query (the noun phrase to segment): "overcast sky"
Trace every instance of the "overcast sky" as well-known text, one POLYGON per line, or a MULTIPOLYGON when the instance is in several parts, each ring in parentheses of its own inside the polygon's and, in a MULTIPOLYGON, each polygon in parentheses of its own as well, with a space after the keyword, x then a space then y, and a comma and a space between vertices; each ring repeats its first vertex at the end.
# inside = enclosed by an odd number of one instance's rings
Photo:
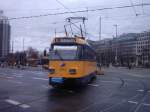
MULTIPOLYGON (((15 51, 20 50, 22 50, 22 41, 24 38, 25 44, 25 48, 27 48, 31 46, 40 50, 44 49, 44 48, 49 46, 52 37, 53 39, 55 28, 57 32, 62 32, 64 31, 63 26, 68 23, 65 22, 65 18, 72 16, 84 16, 88 18, 88 21, 86 22, 86 26, 88 33, 92 34, 92 37, 90 34, 88 37, 93 40, 98 40, 99 24, 99 18, 101 15, 102 19, 102 38, 112 38, 113 35, 115 35, 115 29, 113 25, 116 24, 118 25, 118 33, 120 34, 125 33, 136 32, 140 32, 150 30, 150 6, 144 6, 144 8, 140 7, 133 7, 136 9, 131 8, 108 10, 107 10, 92 12, 79 13, 75 14, 71 14, 52 16, 38 18, 28 19, 15 20, 11 20, 10 23, 12 27, 11 32, 11 40, 14 40, 14 43, 15 51), (135 11, 139 15, 140 16, 135 16, 135 11), (57 24, 53 23, 57 22, 57 24)), ((131 4, 130 0, 58 0, 65 5, 64 6, 68 8, 69 9, 65 9, 62 5, 57 2, 57 0, 0 0, 0 9, 4 10, 5 15, 10 18, 15 17, 29 16, 36 15, 51 13, 56 13, 60 12, 73 11, 89 9, 103 8, 108 7, 122 6, 127 5, 131 5, 131 4)), ((148 0, 131 0, 134 4, 139 4, 143 2, 144 3, 150 3, 150 1, 148 0)), ((74 28, 73 27, 74 31, 80 32, 77 30, 79 29, 74 28)))

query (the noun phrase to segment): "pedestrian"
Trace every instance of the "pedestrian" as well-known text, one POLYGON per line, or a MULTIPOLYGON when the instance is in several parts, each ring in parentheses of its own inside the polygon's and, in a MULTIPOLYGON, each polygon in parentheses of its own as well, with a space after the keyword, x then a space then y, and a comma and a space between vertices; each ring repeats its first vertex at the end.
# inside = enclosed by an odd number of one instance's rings
POLYGON ((129 62, 128 67, 130 70, 132 67, 132 66, 129 62))

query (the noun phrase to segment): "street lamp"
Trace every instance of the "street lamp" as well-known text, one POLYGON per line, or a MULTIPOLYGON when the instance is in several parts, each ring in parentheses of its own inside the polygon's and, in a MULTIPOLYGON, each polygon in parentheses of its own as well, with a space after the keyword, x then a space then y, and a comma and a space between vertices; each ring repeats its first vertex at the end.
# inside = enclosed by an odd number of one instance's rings
MULTIPOLYGON (((115 63, 117 63, 118 57, 118 51, 117 46, 118 48, 117 43, 116 41, 116 45, 115 56, 115 63)), ((116 27, 115 28, 116 32, 116 39, 118 36, 118 25, 116 24, 112 26, 116 27)))
POLYGON ((118 25, 116 24, 112 26, 116 27, 115 28, 116 32, 116 39, 118 36, 118 25))

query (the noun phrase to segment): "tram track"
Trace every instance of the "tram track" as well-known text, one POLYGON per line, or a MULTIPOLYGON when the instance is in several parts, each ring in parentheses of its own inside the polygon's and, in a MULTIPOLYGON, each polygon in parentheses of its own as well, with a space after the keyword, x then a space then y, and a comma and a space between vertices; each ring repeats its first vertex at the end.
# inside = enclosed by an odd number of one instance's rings
POLYGON ((141 84, 141 86, 142 84, 144 88, 143 89, 143 93, 142 91, 143 96, 142 97, 135 107, 134 106, 133 110, 130 111, 134 112, 138 112, 138 111, 144 102, 147 96, 148 96, 148 91, 149 93, 150 88, 146 86, 146 84, 142 81, 139 80, 139 81, 141 84))
MULTIPOLYGON (((129 100, 133 100, 134 98, 138 97, 138 95, 142 94, 140 93, 138 91, 138 93, 134 95, 127 99, 122 100, 118 103, 112 105, 104 109, 99 111, 100 112, 105 112, 109 111, 111 112, 111 110, 119 106, 120 105, 121 105, 129 101, 129 100)), ((145 83, 139 80, 138 82, 142 85, 143 88, 141 88, 145 91, 143 91, 142 95, 143 93, 143 99, 142 97, 141 102, 139 102, 136 106, 136 108, 134 105, 134 108, 132 108, 131 112, 138 112, 139 109, 142 103, 145 99, 146 98, 144 98, 150 89, 147 87, 145 83)), ((27 104, 30 105, 30 104, 38 101, 42 99, 47 98, 50 96, 48 95, 44 95, 42 96, 41 96, 32 100, 25 102, 23 102, 17 105, 14 105, 3 108, 0 109, 0 111, 2 111, 6 109, 16 108, 20 106, 21 105, 27 104)), ((119 91, 124 87, 127 82, 126 82, 127 80, 120 77, 118 79, 120 80, 120 84, 118 85, 117 85, 118 91, 112 93, 109 94, 110 97, 105 99, 104 101, 103 99, 104 102, 111 98, 114 96, 112 95, 119 93, 117 92, 119 91)), ((76 112, 86 112, 88 109, 93 107, 93 106, 102 104, 103 102, 94 102, 94 103, 88 106, 87 106, 84 108, 76 112)), ((68 91, 66 90, 61 90, 66 92, 68 91)))
MULTIPOLYGON (((37 102, 37 101, 42 100, 42 99, 47 98, 50 96, 50 93, 48 95, 44 95, 37 98, 36 98, 32 100, 20 103, 16 105, 11 105, 12 106, 4 107, 4 108, 0 108, 0 112, 5 110, 5 109, 12 109, 12 108, 16 108, 22 105, 30 105, 31 103, 37 102)), ((56 90, 57 91, 57 90, 62 92, 62 91, 68 93, 68 94, 73 94, 74 92, 70 90, 66 90, 66 89, 55 89, 53 88, 53 90, 51 90, 51 91, 56 90)), ((49 89, 52 89, 52 88, 49 88, 49 89)), ((49 90, 50 91, 50 90, 49 90)), ((52 93, 51 94, 52 94, 52 93)))
MULTIPOLYGON (((138 111, 142 105, 142 104, 146 98, 147 95, 149 90, 150 90, 149 88, 147 88, 145 83, 139 80, 137 81, 143 86, 143 90, 144 90, 142 94, 143 94, 143 96, 140 101, 141 102, 138 102, 136 106, 132 106, 134 107, 130 109, 129 112, 138 112, 138 111)), ((110 112, 112 108, 113 109, 118 107, 118 106, 123 104, 131 100, 132 100, 140 95, 142 93, 137 93, 137 94, 125 100, 123 100, 123 101, 113 105, 109 107, 104 109, 105 110, 99 111, 101 112, 105 112, 109 111, 110 112)), ((123 82, 124 83, 125 83, 124 79, 123 82)))
MULTIPOLYGON (((134 95, 126 99, 121 100, 120 102, 110 106, 102 110, 96 111, 97 112, 111 112, 111 110, 116 108, 121 105, 128 102, 129 101, 134 99, 140 95, 142 93, 137 92, 139 93, 137 93, 134 95)), ((138 103, 137 106, 132 109, 131 112, 138 112, 138 110, 142 103, 145 99, 147 97, 145 97, 148 92, 150 89, 147 88, 145 83, 140 81, 137 81, 141 83, 139 84, 141 84, 143 88, 142 89, 144 90, 143 95, 141 102, 138 103)), ((99 105, 103 103, 96 102, 96 103, 90 105, 84 109, 83 109, 80 111, 77 112, 85 112, 89 109, 95 106, 95 105, 99 105)), ((119 85, 119 90, 123 88, 124 87, 127 80, 120 77, 119 76, 119 80, 121 81, 120 87, 119 85)), ((118 93, 118 91, 112 94, 109 95, 113 96, 111 95, 118 93)), ((107 101, 107 100, 108 99, 104 100, 107 101)))
MULTIPOLYGON (((85 112, 89 109, 96 105, 98 105, 102 104, 102 102, 98 103, 100 102, 96 102, 92 104, 76 112, 85 112)), ((120 77, 116 79, 119 79, 121 83, 118 88, 119 90, 124 87, 125 83, 125 80, 123 78, 120 77)), ((115 95, 117 92, 113 93, 111 93, 108 95, 112 97, 114 93, 115 95)), ((113 105, 109 107, 106 109, 111 108, 115 105, 113 105)), ((104 102, 108 100, 108 98, 104 100, 104 102)), ((119 101, 118 106, 120 103, 119 101)), ((99 111, 102 112, 104 111, 99 111)), ((134 95, 134 97, 135 97, 135 96, 134 95)), ((123 100, 123 102, 124 102, 124 101, 123 100)))
MULTIPOLYGON (((29 105, 30 104, 38 101, 42 99, 47 98, 50 96, 48 95, 44 95, 38 98, 36 98, 32 100, 25 102, 23 102, 17 105, 12 105, 7 107, 1 108, 0 107, 0 111, 2 111, 6 109, 9 109, 18 107, 22 105, 27 104, 29 105)), ((71 94, 75 93, 74 92, 70 92, 70 90, 67 91, 66 89, 60 89, 63 91, 67 92, 71 94)), ((122 83, 121 84, 119 88, 123 87, 124 83, 125 82, 121 79, 120 79, 122 83)), ((114 94, 110 94, 110 96, 112 95, 114 94)))

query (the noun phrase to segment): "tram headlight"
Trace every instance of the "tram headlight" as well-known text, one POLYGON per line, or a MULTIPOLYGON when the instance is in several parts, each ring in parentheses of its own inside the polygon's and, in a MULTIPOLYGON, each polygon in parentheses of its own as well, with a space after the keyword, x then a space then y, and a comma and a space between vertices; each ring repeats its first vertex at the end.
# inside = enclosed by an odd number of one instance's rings
POLYGON ((50 68, 49 71, 50 74, 54 74, 55 73, 55 69, 50 68))
POLYGON ((69 69, 69 73, 72 74, 76 74, 76 69, 69 69))

